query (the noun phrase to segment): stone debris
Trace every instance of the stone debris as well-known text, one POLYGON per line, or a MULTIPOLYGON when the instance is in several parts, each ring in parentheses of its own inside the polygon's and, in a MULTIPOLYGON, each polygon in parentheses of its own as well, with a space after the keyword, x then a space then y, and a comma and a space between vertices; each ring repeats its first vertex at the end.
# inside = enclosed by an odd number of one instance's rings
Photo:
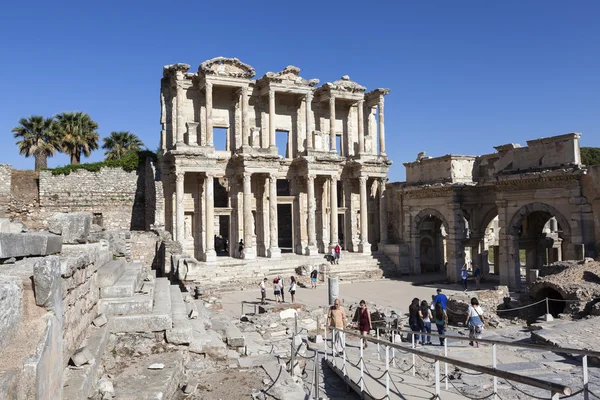
POLYGON ((198 312, 196 309, 194 309, 189 312, 188 317, 190 319, 194 319, 198 318, 199 313, 198 312))
POLYGON ((148 369, 155 370, 159 370, 164 368, 166 366, 162 363, 154 363, 150 365, 149 364, 148 369))
POLYGON ((189 395, 195 393, 197 389, 198 385, 198 380, 196 379, 190 379, 185 385, 183 389, 183 392, 187 395, 189 395))
POLYGON ((90 364, 94 361, 94 357, 88 349, 84 347, 77 350, 72 356, 70 360, 72 364, 76 367, 79 367, 86 364, 90 364))
POLYGON ((48 230, 51 232, 62 236, 62 242, 65 244, 71 244, 86 243, 90 234, 91 222, 91 215, 82 213, 57 213, 48 219, 48 230))
POLYGON ((282 310, 279 314, 279 315, 282 320, 285 319, 295 318, 297 315, 298 314, 296 310, 291 308, 290 309, 282 310))
POLYGON ((97 316, 92 322, 96 327, 101 327, 105 325, 108 321, 107 322, 107 317, 103 314, 101 314, 97 316))
POLYGON ((108 400, 113 399, 115 395, 115 391, 114 386, 112 382, 108 376, 103 376, 98 382, 98 390, 101 396, 102 396, 102 400, 108 400))

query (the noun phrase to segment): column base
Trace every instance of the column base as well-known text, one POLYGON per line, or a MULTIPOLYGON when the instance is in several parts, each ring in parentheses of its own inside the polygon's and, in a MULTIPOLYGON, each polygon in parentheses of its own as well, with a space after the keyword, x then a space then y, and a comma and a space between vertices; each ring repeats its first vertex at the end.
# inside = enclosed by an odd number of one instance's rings
POLYGON ((270 258, 275 258, 273 259, 281 258, 281 252, 280 248, 276 247, 272 247, 268 249, 267 253, 267 257, 270 258))
POLYGON ((217 260, 217 256, 215 250, 207 250, 204 254, 204 261, 207 262, 216 262, 217 260))
POLYGON ((316 245, 310 245, 306 247, 305 252, 306 255, 310 256, 319 254, 318 249, 316 245))
POLYGON ((256 259, 256 252, 254 248, 244 248, 243 253, 242 251, 242 256, 241 258, 245 260, 251 260, 256 259))
POLYGON ((367 242, 368 243, 359 243, 358 250, 359 253, 364 254, 371 254, 371 244, 367 242))

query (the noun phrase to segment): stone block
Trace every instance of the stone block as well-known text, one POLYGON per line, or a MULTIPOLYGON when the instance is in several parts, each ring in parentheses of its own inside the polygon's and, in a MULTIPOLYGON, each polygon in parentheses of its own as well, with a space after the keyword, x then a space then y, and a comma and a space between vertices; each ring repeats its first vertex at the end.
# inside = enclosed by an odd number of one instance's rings
POLYGON ((153 298, 147 295, 136 295, 130 298, 112 299, 101 299, 98 303, 98 312, 110 315, 126 315, 152 313, 153 304, 153 298))
POLYGON ((4 346, 11 338, 12 333, 14 332, 20 322, 22 314, 23 290, 19 280, 8 277, 0 277, 0 346, 4 346))
POLYGON ((97 274, 97 281, 98 287, 102 288, 106 287, 113 286, 122 275, 124 273, 126 264, 125 260, 114 260, 104 265, 98 269, 97 274))
POLYGON ((68 244, 86 243, 88 241, 91 225, 91 215, 82 213, 56 213, 48 221, 48 228, 51 233, 62 235, 63 243, 68 244))
POLYGON ((71 358, 71 364, 77 367, 87 364, 91 364, 94 360, 94 357, 88 349, 84 347, 85 348, 81 348, 75 352, 71 358))
POLYGON ((20 233, 25 231, 26 229, 23 223, 19 222, 11 222, 9 219, 5 218, 0 218, 0 233, 20 233))
POLYGON ((140 314, 136 315, 131 315, 115 316, 111 317, 109 325, 111 333, 149 332, 155 332, 164 331, 171 328, 172 324, 172 319, 170 315, 164 314, 140 314))
POLYGON ((280 311, 279 315, 282 320, 294 318, 297 316, 297 311, 294 309, 290 308, 285 310, 280 311))
POLYGON ((99 327, 101 327, 105 325, 108 321, 107 322, 107 317, 103 314, 101 314, 97 316, 93 321, 94 326, 99 327))
POLYGON ((39 256, 43 256, 60 252, 62 248, 62 237, 43 232, 34 232, 32 233, 0 233, 0 258, 39 256))
POLYGON ((59 257, 55 256, 49 256, 34 264, 33 276, 35 292, 36 304, 39 306, 43 306, 54 311, 57 305, 62 299, 61 265, 59 257))

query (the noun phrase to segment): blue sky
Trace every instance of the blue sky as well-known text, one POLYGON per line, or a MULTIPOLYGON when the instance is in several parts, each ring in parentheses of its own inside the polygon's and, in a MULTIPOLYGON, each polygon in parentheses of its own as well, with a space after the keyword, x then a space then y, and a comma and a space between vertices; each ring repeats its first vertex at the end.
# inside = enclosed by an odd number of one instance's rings
MULTIPOLYGON (((268 71, 278 71, 291 64, 302 68, 301 76, 330 82, 346 74, 368 88, 387 87, 393 89, 386 99, 386 132, 388 155, 394 162, 390 174, 391 181, 404 179, 403 161, 412 161, 421 150, 434 157, 450 153, 475 155, 493 152, 493 146, 510 142, 525 144, 525 140, 571 132, 583 132, 582 145, 600 146, 600 1, 511 0, 497 1, 302 1, 224 1, 169 2, 141 1, 56 1, 7 2, 0 13, 0 88, 0 130, 6 139, 0 151, 0 161, 21 169, 33 169, 34 162, 19 155, 10 131, 21 117, 36 114, 49 116, 64 111, 87 111, 99 124, 101 138, 118 129, 136 132, 149 148, 155 150, 159 141, 159 85, 163 65, 180 62, 191 64, 194 71, 202 61, 217 56, 236 57, 253 66, 259 77, 268 71)), ((49 160, 49 166, 68 164, 67 156, 61 154, 49 160)), ((96 151, 89 160, 103 160, 103 151, 96 151)))

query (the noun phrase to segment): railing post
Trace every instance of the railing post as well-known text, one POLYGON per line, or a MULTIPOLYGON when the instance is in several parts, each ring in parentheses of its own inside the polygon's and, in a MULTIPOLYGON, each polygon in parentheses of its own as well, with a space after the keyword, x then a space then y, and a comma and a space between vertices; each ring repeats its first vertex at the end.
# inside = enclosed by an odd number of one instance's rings
POLYGON ((377 354, 378 360, 381 360, 380 348, 379 339, 380 341, 379 328, 377 328, 376 331, 377 341, 378 339, 377 346, 377 354))
MULTIPOLYGON (((448 363, 446 362, 444 362, 445 366, 445 390, 448 390, 448 379, 449 381, 448 374, 448 363)), ((444 338, 444 356, 447 357, 448 355, 447 342, 448 344, 448 338, 444 338)))
MULTIPOLYGON (((416 358, 414 353, 412 353, 412 375, 415 376, 416 374, 416 368, 415 366, 416 362, 416 358)), ((412 349, 415 349, 415 335, 413 334, 411 334, 412 342, 412 349)), ((411 331, 412 333, 412 328, 411 331)))
POLYGON ((291 349, 290 368, 290 374, 293 378, 294 374, 295 360, 295 355, 294 340, 292 337, 291 345, 291 349))
MULTIPOLYGON (((492 346, 492 366, 495 370, 497 367, 497 347, 495 343, 492 346)), ((497 376, 493 376, 493 388, 494 398, 498 397, 497 396, 497 376)))
POLYGON ((342 346, 343 367, 343 369, 344 376, 347 376, 346 365, 346 348, 345 337, 345 333, 340 331, 342 346))
MULTIPOLYGON (((392 364, 395 369, 397 367, 396 360, 395 351, 395 347, 393 347, 392 350, 392 364)), ((396 344, 395 343, 396 337, 396 332, 394 329, 392 332, 392 343, 396 344)))
POLYGON ((364 342, 364 340, 361 336, 360 341, 360 382, 361 398, 363 397, 364 387, 364 362, 363 358, 364 354, 363 348, 364 342))
POLYGON ((298 326, 297 313, 295 313, 294 316, 294 336, 298 334, 298 326))
POLYGON ((587 355, 583 355, 582 359, 583 373, 583 388, 584 400, 589 400, 589 396, 588 381, 589 377, 588 376, 588 362, 587 355))
POLYGON ((390 346, 386 345, 385 349, 385 353, 386 373, 386 399, 389 399, 389 395, 390 391, 389 388, 390 384, 390 380, 389 361, 389 347, 390 346))
POLYGON ((437 397, 439 398, 440 394, 440 369, 439 362, 437 359, 435 362, 435 392, 437 397))
POLYGON ((327 324, 324 324, 324 341, 323 339, 324 345, 324 353, 325 361, 329 360, 328 359, 328 352, 327 339, 328 341, 327 332, 327 324))
POLYGON ((319 399, 319 369, 318 356, 318 352, 315 352, 314 367, 314 399, 317 400, 319 399))
POLYGON ((546 315, 550 314, 549 309, 549 300, 547 296, 545 300, 546 304, 546 315))

